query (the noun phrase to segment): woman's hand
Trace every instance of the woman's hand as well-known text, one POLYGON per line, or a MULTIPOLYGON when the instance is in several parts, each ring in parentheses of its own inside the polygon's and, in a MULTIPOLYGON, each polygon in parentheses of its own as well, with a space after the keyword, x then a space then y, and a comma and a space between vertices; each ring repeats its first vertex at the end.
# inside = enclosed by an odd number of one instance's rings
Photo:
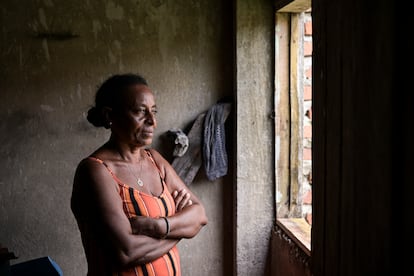
POLYGON ((167 227, 167 223, 164 218, 161 217, 157 218, 153 218, 142 216, 136 216, 129 219, 131 224, 132 232, 135 235, 144 235, 155 238, 161 238, 168 234, 169 230, 169 224, 167 227))
MULTIPOLYGON (((156 219, 148 217, 142 216, 136 216, 129 219, 131 224, 132 233, 136 235, 144 235, 156 238, 160 238, 166 232, 166 228, 165 223, 163 219, 156 219)), ((192 200, 190 198, 191 194, 184 188, 179 191, 175 190, 172 194, 175 202, 176 207, 176 211, 179 212, 184 209, 184 208, 193 204, 192 200)))
POLYGON ((190 194, 185 188, 179 191, 175 190, 172 194, 173 197, 175 202, 176 208, 177 213, 186 207, 189 206, 193 204, 192 200, 190 198, 190 194))

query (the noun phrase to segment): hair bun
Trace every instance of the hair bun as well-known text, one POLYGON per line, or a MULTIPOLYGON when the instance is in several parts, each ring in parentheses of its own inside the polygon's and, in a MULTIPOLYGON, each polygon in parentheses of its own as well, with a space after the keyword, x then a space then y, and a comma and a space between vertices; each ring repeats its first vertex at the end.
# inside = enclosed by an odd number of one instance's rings
POLYGON ((89 109, 87 115, 87 119, 90 123, 96 127, 104 127, 105 125, 102 114, 96 107, 93 107, 89 109))

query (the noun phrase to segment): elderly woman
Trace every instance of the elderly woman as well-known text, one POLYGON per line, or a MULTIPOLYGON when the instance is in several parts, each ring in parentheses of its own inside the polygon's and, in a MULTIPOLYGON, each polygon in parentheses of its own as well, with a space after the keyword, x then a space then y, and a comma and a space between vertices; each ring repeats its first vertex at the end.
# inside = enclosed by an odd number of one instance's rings
POLYGON ((157 111, 154 96, 143 77, 133 74, 113 75, 101 85, 96 94, 94 107, 89 110, 87 120, 95 126, 110 129, 111 133, 109 140, 80 162, 75 173, 71 203, 71 208, 79 227, 88 265, 88 275, 181 275, 180 258, 176 245, 183 238, 192 238, 208 223, 204 208, 197 196, 190 191, 167 161, 155 150, 150 148, 157 123, 156 117, 157 111))

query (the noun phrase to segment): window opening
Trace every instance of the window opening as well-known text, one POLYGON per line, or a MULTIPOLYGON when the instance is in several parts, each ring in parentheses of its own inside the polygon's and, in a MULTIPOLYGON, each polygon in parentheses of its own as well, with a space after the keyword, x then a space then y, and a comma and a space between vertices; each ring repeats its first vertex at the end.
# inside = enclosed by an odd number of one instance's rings
POLYGON ((310 227, 312 223, 312 117, 312 22, 310 6, 310 1, 295 1, 276 11, 275 32, 275 134, 275 143, 276 203, 276 217, 280 220, 287 218, 292 219, 289 223, 297 219, 305 220, 310 227))

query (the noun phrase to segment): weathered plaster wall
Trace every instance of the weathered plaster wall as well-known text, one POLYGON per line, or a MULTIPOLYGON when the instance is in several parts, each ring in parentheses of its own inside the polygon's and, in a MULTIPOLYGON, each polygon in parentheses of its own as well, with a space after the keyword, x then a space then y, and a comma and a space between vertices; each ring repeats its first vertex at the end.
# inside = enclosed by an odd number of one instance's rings
POLYGON ((237 162, 236 169, 236 249, 235 267, 237 275, 269 275, 267 260, 270 236, 275 217, 274 182, 274 136, 273 131, 275 122, 272 118, 274 103, 273 91, 274 53, 274 22, 273 1, 238 0, 236 11, 236 62, 237 66, 236 83, 237 90, 236 149, 237 162))
MULTIPOLYGON (((110 74, 121 72, 139 72, 145 76, 155 91, 160 112, 159 126, 153 147, 162 149, 164 145, 160 135, 173 126, 184 128, 198 115, 222 97, 232 95, 232 56, 230 4, 218 0, 208 1, 159 0, 155 1, 135 0, 110 1, 86 0, 60 1, 54 0, 21 1, 3 0, 0 9, 0 118, 0 168, 0 243, 20 257, 14 263, 48 255, 58 263, 66 276, 86 274, 86 265, 78 229, 69 207, 72 180, 76 163, 108 138, 108 132, 94 128, 85 120, 85 113, 92 102, 96 86, 110 74)), ((223 200, 230 197, 232 181, 227 178, 212 183, 206 182, 201 174, 191 187, 205 203, 210 223, 196 238, 179 243, 182 254, 183 275, 223 275, 223 267, 231 267, 231 259, 225 246, 223 233, 231 229, 231 221, 224 213, 223 200)), ((259 179, 241 176, 241 179, 259 184, 259 179)), ((256 118, 246 118, 246 127, 254 124, 256 118)), ((264 162, 262 158, 253 157, 255 161, 264 162)), ((254 243, 255 252, 261 243, 254 243)))

